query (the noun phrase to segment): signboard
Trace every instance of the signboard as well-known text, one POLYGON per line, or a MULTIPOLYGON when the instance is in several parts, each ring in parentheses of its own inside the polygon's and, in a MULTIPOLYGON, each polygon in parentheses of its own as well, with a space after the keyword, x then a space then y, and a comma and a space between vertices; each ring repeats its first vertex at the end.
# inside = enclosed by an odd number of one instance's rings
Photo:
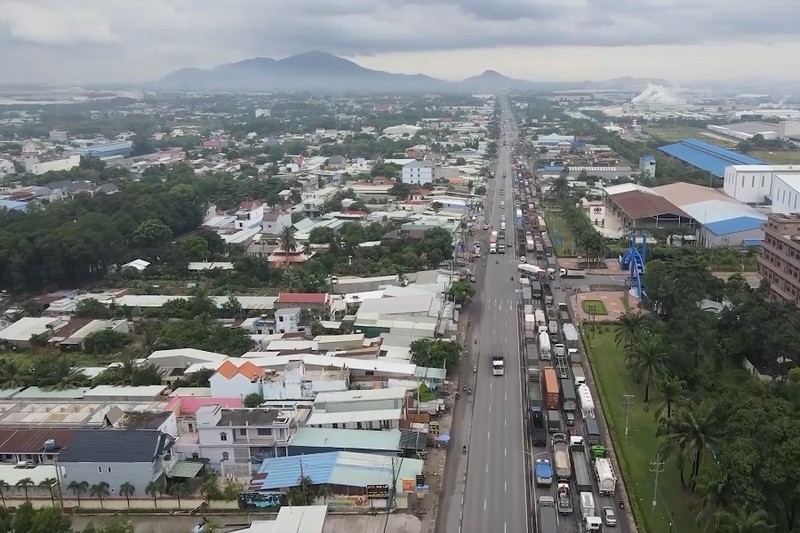
POLYGON ((414 479, 403 479, 402 482, 402 490, 404 493, 408 493, 415 492, 416 480, 414 479))
POLYGON ((365 508, 370 506, 368 497, 362 496, 357 496, 335 495, 328 498, 327 503, 329 509, 342 509, 365 508))
POLYGON ((370 499, 385 499, 389 497, 389 489, 387 484, 380 485, 367 485, 367 497, 370 499))

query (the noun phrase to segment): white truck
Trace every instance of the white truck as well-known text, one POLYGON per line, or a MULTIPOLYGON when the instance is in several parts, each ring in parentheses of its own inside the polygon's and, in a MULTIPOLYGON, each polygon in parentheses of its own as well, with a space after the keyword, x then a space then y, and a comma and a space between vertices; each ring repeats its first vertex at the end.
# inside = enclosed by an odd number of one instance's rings
POLYGON ((557 504, 558 512, 562 514, 569 514, 573 512, 574 508, 573 509, 572 497, 569 483, 559 483, 557 487, 557 504))
POLYGON ((570 269, 562 268, 559 270, 560 277, 567 279, 580 279, 585 278, 586 274, 585 270, 570 269))
POLYGON ((589 418, 595 418, 594 404, 589 387, 585 384, 580 384, 577 389, 579 400, 582 415, 584 419, 589 418))
POLYGON ((582 365, 573 363, 571 366, 571 368, 574 378, 574 385, 576 389, 581 385, 586 384, 586 378, 584 370, 582 365))
POLYGON ((578 348, 579 339, 577 330, 574 324, 570 323, 565 323, 562 327, 562 331, 564 342, 567 348, 576 349, 578 348))
POLYGON ((545 360, 550 360, 552 356, 550 341, 547 331, 541 331, 538 335, 538 343, 540 359, 545 360))
POLYGON ((526 341, 533 341, 537 338, 535 315, 533 314, 524 314, 524 329, 525 337, 526 341))
POLYGON ((597 511, 594 500, 593 494, 590 492, 580 492, 581 518, 582 529, 584 532, 601 531, 602 527, 602 521, 597 515, 597 511))
POLYGON ((535 322, 537 327, 537 331, 541 332, 542 331, 547 331, 547 318, 543 309, 535 309, 534 314, 535 322))
POLYGON ((616 482, 617 481, 610 458, 601 457, 595 459, 594 466, 599 493, 603 495, 613 496, 615 494, 616 482))

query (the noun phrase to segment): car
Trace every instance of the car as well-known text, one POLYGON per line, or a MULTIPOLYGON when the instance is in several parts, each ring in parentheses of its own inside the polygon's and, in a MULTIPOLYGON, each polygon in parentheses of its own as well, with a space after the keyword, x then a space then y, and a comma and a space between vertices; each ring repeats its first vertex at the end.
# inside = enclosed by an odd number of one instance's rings
POLYGON ((526 263, 527 261, 526 257, 524 256, 520 256, 520 262, 522 263, 526 263))
POLYGON ((571 412, 565 412, 565 418, 567 427, 568 426, 574 426, 576 418, 575 417, 575 413, 571 412))
POLYGON ((602 514, 603 520, 606 526, 612 527, 616 526, 617 522, 616 518, 615 513, 612 507, 608 506, 604 506, 602 509, 602 514))
POLYGON ((488 223, 485 223, 483 227, 484 230, 488 230, 490 226, 488 223))
POLYGON ((470 276, 470 281, 474 283, 476 282, 476 277, 473 275, 470 276))

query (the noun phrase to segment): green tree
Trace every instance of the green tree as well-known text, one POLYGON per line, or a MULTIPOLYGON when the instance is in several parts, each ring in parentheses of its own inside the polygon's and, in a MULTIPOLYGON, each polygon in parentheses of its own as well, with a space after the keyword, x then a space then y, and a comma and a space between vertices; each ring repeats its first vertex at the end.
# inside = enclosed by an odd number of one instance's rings
POLYGON ((33 508, 31 502, 27 501, 18 507, 13 517, 12 527, 13 532, 32 532, 34 520, 36 516, 36 512, 33 508))
POLYGON ((717 520, 720 527, 716 530, 722 533, 766 533, 775 529, 775 525, 770 523, 768 514, 764 509, 756 507, 752 502, 746 502, 744 505, 737 508, 733 511, 719 510, 717 520))
POLYGON ((671 418, 674 407, 682 402, 685 398, 686 382, 674 375, 662 375, 658 381, 658 388, 661 396, 655 410, 655 415, 657 419, 666 418, 671 418))
POLYGON ((164 494, 165 489, 163 483, 159 480, 149 482, 146 487, 145 491, 153 500, 155 509, 157 509, 157 501, 158 497, 164 494))
POLYGON ((456 303, 462 304, 469 300, 474 294, 475 290, 472 284, 462 281, 456 281, 451 284, 448 290, 448 296, 456 303))
POLYGON ((250 393, 244 397, 243 403, 244 407, 249 408, 254 408, 258 407, 262 404, 264 400, 261 394, 257 393, 250 393))
POLYGON ((181 510, 181 499, 189 494, 188 486, 184 483, 176 483, 169 488, 169 494, 173 496, 177 499, 179 510, 181 510))
MULTIPOLYGON (((279 247, 284 253, 288 261, 289 255, 295 252, 298 248, 298 244, 295 235, 295 230, 293 226, 287 226, 281 233, 279 237, 279 247)), ((287 261, 287 267, 289 264, 287 261)))
POLYGON ((415 364, 426 367, 452 367, 459 363, 461 355, 461 347, 458 342, 454 341, 438 339, 423 338, 413 341, 410 345, 411 360, 415 364))
POLYGON ((203 261, 207 260, 210 254, 210 249, 207 241, 202 236, 194 235, 181 240, 181 249, 185 257, 190 261, 203 261))
POLYGON ((29 498, 29 488, 35 486, 35 482, 31 478, 28 477, 18 480, 15 485, 18 489, 22 489, 25 495, 25 499, 28 500, 29 498))
POLYGON ((664 359, 666 352, 663 342, 659 336, 649 335, 636 340, 627 350, 625 361, 626 365, 638 381, 644 381, 645 391, 644 404, 648 403, 651 382, 654 378, 658 378, 664 371, 664 359))
POLYGON ((148 219, 141 223, 134 232, 132 236, 132 243, 136 246, 144 248, 162 248, 172 237, 172 232, 169 227, 158 219, 148 219))
POLYGON ((126 481, 121 484, 119 491, 120 495, 126 498, 127 505, 130 510, 130 497, 134 495, 135 491, 135 487, 131 483, 126 481))
MULTIPOLYGON (((673 417, 664 420, 658 432, 658 436, 663 437, 664 449, 668 456, 677 450, 690 455, 692 461, 690 475, 693 485, 695 478, 699 475, 704 451, 711 450, 713 445, 717 442, 718 433, 710 411, 704 406, 688 406, 677 411, 673 417)), ((681 478, 683 482, 683 472, 681 467, 681 478)))
POLYGON ((94 484, 90 487, 90 495, 97 498, 99 500, 102 510, 104 507, 104 500, 110 496, 110 487, 108 483, 102 480, 100 483, 94 484))
POLYGON ((6 506, 5 496, 9 487, 8 483, 4 480, 0 480, 0 500, 2 503, 2 507, 5 508, 6 506))
POLYGON ((291 489, 288 494, 289 505, 306 506, 313 504, 315 498, 312 489, 312 481, 310 477, 303 475, 302 474, 298 480, 297 486, 291 489))
POLYGON ((10 359, 0 360, 0 388, 5 389, 12 389, 24 387, 27 384, 29 377, 15 361, 10 359))
POLYGON ((93 298, 87 298, 79 301, 76 306, 74 315, 78 318, 107 319, 112 318, 113 314, 106 305, 93 298))
POLYGON ((89 491, 89 483, 85 481, 71 481, 67 487, 76 497, 78 501, 77 507, 80 509, 81 496, 89 491))
POLYGON ((55 478, 47 478, 38 483, 39 487, 47 489, 50 495, 51 503, 55 506, 56 492, 58 489, 58 480, 55 478))
POLYGON ((324 504, 327 504, 327 499, 331 497, 334 493, 333 489, 330 484, 321 484, 318 488, 317 492, 317 496, 323 499, 324 504))
POLYGON ((85 351, 95 354, 108 354, 120 350, 131 341, 131 337, 127 334, 109 329, 104 329, 90 333, 84 340, 84 347, 85 351))
POLYGON ((54 507, 49 508, 45 507, 36 511, 30 524, 30 530, 25 530, 19 529, 16 531, 27 531, 30 533, 72 533, 72 526, 71 519, 63 514, 61 509, 54 507))
POLYGON ((641 313, 633 312, 629 310, 619 316, 615 334, 615 341, 617 346, 624 347, 630 346, 637 340, 643 336, 648 330, 649 324, 649 320, 647 316, 641 313))

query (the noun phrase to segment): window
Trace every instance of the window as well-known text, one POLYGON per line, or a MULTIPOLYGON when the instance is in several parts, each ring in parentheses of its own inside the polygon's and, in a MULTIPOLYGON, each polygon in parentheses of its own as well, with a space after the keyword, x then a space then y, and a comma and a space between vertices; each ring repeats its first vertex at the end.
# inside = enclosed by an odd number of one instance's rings
POLYGON ((223 452, 222 455, 222 460, 225 461, 229 460, 229 453, 227 452, 223 452))
POLYGON ((227 441, 227 434, 223 432, 221 433, 220 434, 220 440, 223 441, 227 441))
POLYGON ((244 428, 241 428, 239 431, 241 436, 246 436, 247 432, 248 431, 244 428))
POLYGON ((197 452, 193 452, 192 454, 192 458, 195 459, 199 459, 199 454, 197 452))
POLYGON ((101 473, 102 473, 102 467, 98 467, 98 472, 101 473))
POLYGON ((112 468, 111 467, 107 467, 108 474, 109 473, 113 472, 112 471, 112 468))
POLYGON ((257 430, 257 434, 261 436, 268 436, 272 435, 272 430, 269 428, 258 428, 257 430))

